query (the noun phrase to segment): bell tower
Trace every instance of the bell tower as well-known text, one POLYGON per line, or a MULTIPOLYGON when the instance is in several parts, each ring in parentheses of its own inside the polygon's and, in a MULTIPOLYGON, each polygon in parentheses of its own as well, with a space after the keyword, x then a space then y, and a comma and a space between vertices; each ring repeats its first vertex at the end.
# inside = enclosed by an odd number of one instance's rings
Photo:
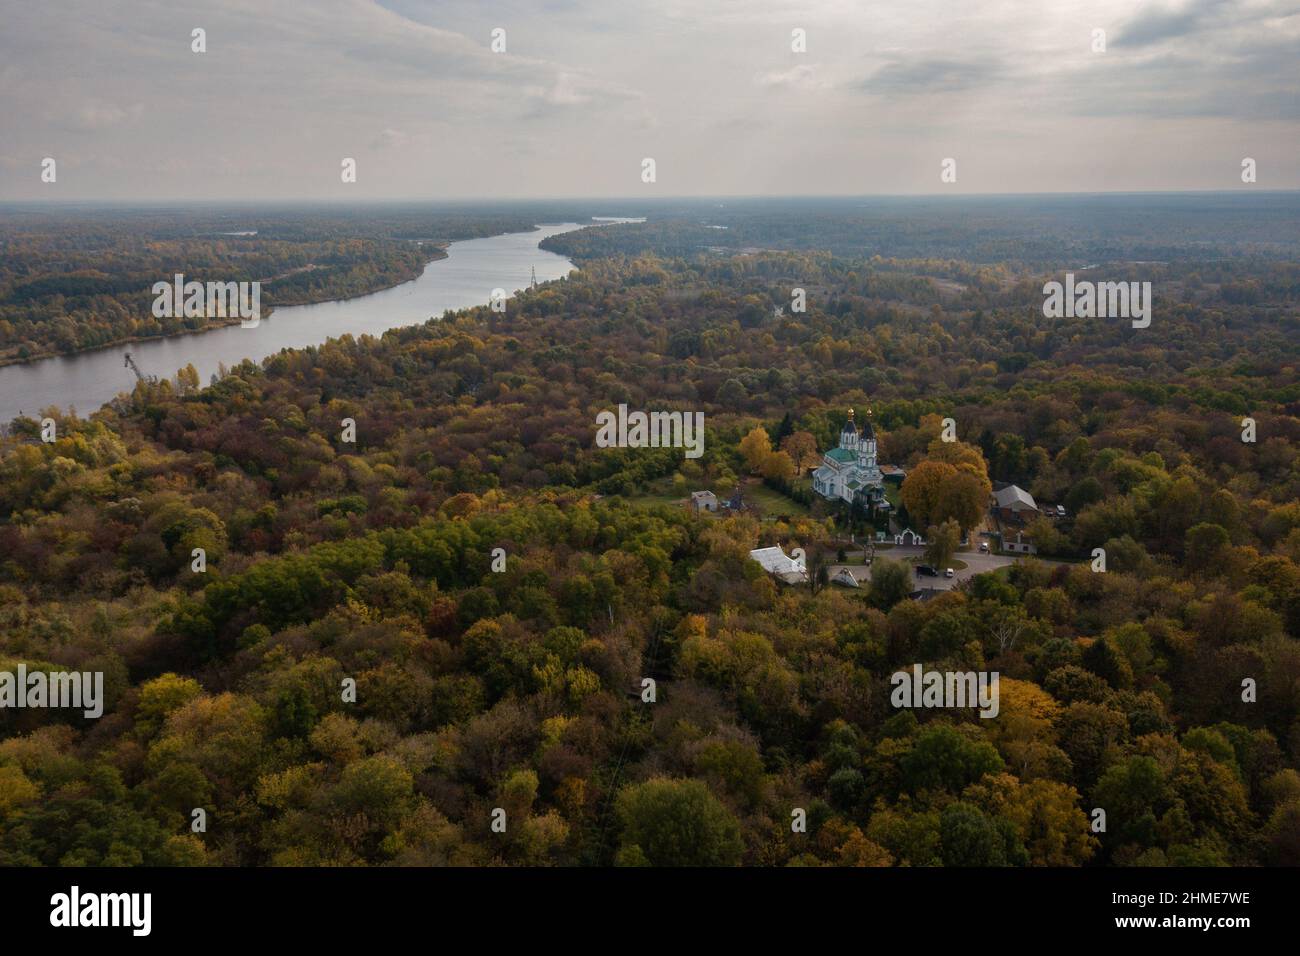
POLYGON ((847 418, 840 435, 839 447, 846 450, 855 451, 859 450, 859 436, 857 428, 854 422, 854 410, 849 408, 847 418))

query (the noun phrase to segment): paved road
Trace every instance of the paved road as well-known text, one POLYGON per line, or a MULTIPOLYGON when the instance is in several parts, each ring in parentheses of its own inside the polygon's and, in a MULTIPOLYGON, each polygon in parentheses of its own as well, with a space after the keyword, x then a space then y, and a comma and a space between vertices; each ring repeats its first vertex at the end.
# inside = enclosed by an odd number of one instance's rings
MULTIPOLYGON (((944 577, 941 569, 938 577, 921 576, 913 572, 913 581, 916 589, 925 588, 945 590, 978 574, 985 573, 1014 564, 1022 556, 998 555, 971 550, 958 552, 954 558, 967 564, 967 568, 956 570, 953 578, 944 577)), ((914 558, 921 558, 924 554, 925 546, 896 545, 888 550, 877 550, 876 557, 910 561, 914 558)), ((860 583, 870 581, 870 569, 861 565, 845 565, 835 564, 830 566, 829 572, 832 577, 843 567, 848 567, 860 583)), ((1040 559, 1049 564, 1066 563, 1047 559, 1040 559)))

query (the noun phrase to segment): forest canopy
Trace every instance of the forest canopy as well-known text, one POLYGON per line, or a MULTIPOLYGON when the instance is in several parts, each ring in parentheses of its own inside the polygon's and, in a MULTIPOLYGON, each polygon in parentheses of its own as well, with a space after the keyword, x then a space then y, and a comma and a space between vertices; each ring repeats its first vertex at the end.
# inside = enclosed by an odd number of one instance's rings
MULTIPOLYGON (((580 256, 580 271, 512 298, 504 314, 481 308, 379 337, 349 337, 232 368, 214 384, 150 382, 86 419, 51 411, 58 439, 42 442, 36 419, 18 419, 0 442, 0 644, 5 667, 103 671, 107 707, 100 721, 46 709, 0 712, 0 862, 10 865, 747 865, 850 866, 1297 865, 1300 842, 1300 267, 1262 247, 1257 257, 1188 256, 1139 267, 1149 236, 1107 261, 1108 274, 1159 284, 1151 329, 1105 319, 1049 319, 1041 311, 1044 262, 872 253, 865 235, 813 249, 808 226, 737 217, 736 230, 804 232, 789 248, 701 248, 687 219, 572 232, 547 243, 580 256), (836 441, 850 409, 871 409, 884 461, 922 477, 900 504, 928 523, 964 522, 966 499, 1008 481, 1067 509, 1068 518, 1031 527, 1041 553, 925 601, 911 599, 911 570, 882 551, 866 588, 786 586, 747 555, 772 544, 834 556, 855 517, 806 493, 807 471, 836 441), (999 716, 891 707, 889 675, 914 666, 1001 673, 999 716), (674 449, 597 447, 595 413, 617 406, 703 411, 707 442, 698 461, 674 449), (680 505, 690 491, 742 488, 760 507, 719 518, 680 505), (943 418, 955 420, 959 444, 938 441, 943 418), (791 311, 792 287, 807 289, 807 311, 791 311), (1242 418, 1255 420, 1258 440, 1242 442, 1242 418), (1089 566, 1095 547, 1108 554, 1105 574, 1089 566), (191 830, 193 809, 207 810, 206 832, 191 830)), ((385 249, 395 233, 269 236, 266 242, 385 249)), ((14 339, 45 294, 14 306, 18 274, 0 277, 14 339)))

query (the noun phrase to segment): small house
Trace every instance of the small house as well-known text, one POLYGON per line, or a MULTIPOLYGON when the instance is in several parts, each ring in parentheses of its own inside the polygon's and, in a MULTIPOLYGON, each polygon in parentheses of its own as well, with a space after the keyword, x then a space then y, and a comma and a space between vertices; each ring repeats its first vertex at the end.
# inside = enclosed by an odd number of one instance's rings
POLYGON ((707 491, 696 491, 691 493, 690 503, 692 510, 698 513, 707 512, 717 512, 719 505, 718 500, 714 492, 707 491))
POLYGON ((1023 532, 1018 531, 1016 534, 1016 540, 1012 541, 1005 537, 1002 546, 1003 550, 1011 553, 1033 555, 1037 553, 1036 546, 1029 540, 1024 538, 1023 532))

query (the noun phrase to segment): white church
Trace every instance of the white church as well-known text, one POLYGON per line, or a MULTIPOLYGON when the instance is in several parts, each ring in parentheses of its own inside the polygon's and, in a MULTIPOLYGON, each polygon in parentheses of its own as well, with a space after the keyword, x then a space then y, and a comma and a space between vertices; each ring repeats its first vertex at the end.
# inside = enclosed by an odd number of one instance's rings
POLYGON ((885 502, 883 478, 877 459, 877 445, 869 409, 864 427, 860 434, 855 424, 853 410, 849 409, 848 418, 840 434, 839 447, 826 451, 822 465, 812 473, 812 487, 815 492, 828 500, 842 500, 851 504, 856 500, 867 506, 881 507, 885 502))

